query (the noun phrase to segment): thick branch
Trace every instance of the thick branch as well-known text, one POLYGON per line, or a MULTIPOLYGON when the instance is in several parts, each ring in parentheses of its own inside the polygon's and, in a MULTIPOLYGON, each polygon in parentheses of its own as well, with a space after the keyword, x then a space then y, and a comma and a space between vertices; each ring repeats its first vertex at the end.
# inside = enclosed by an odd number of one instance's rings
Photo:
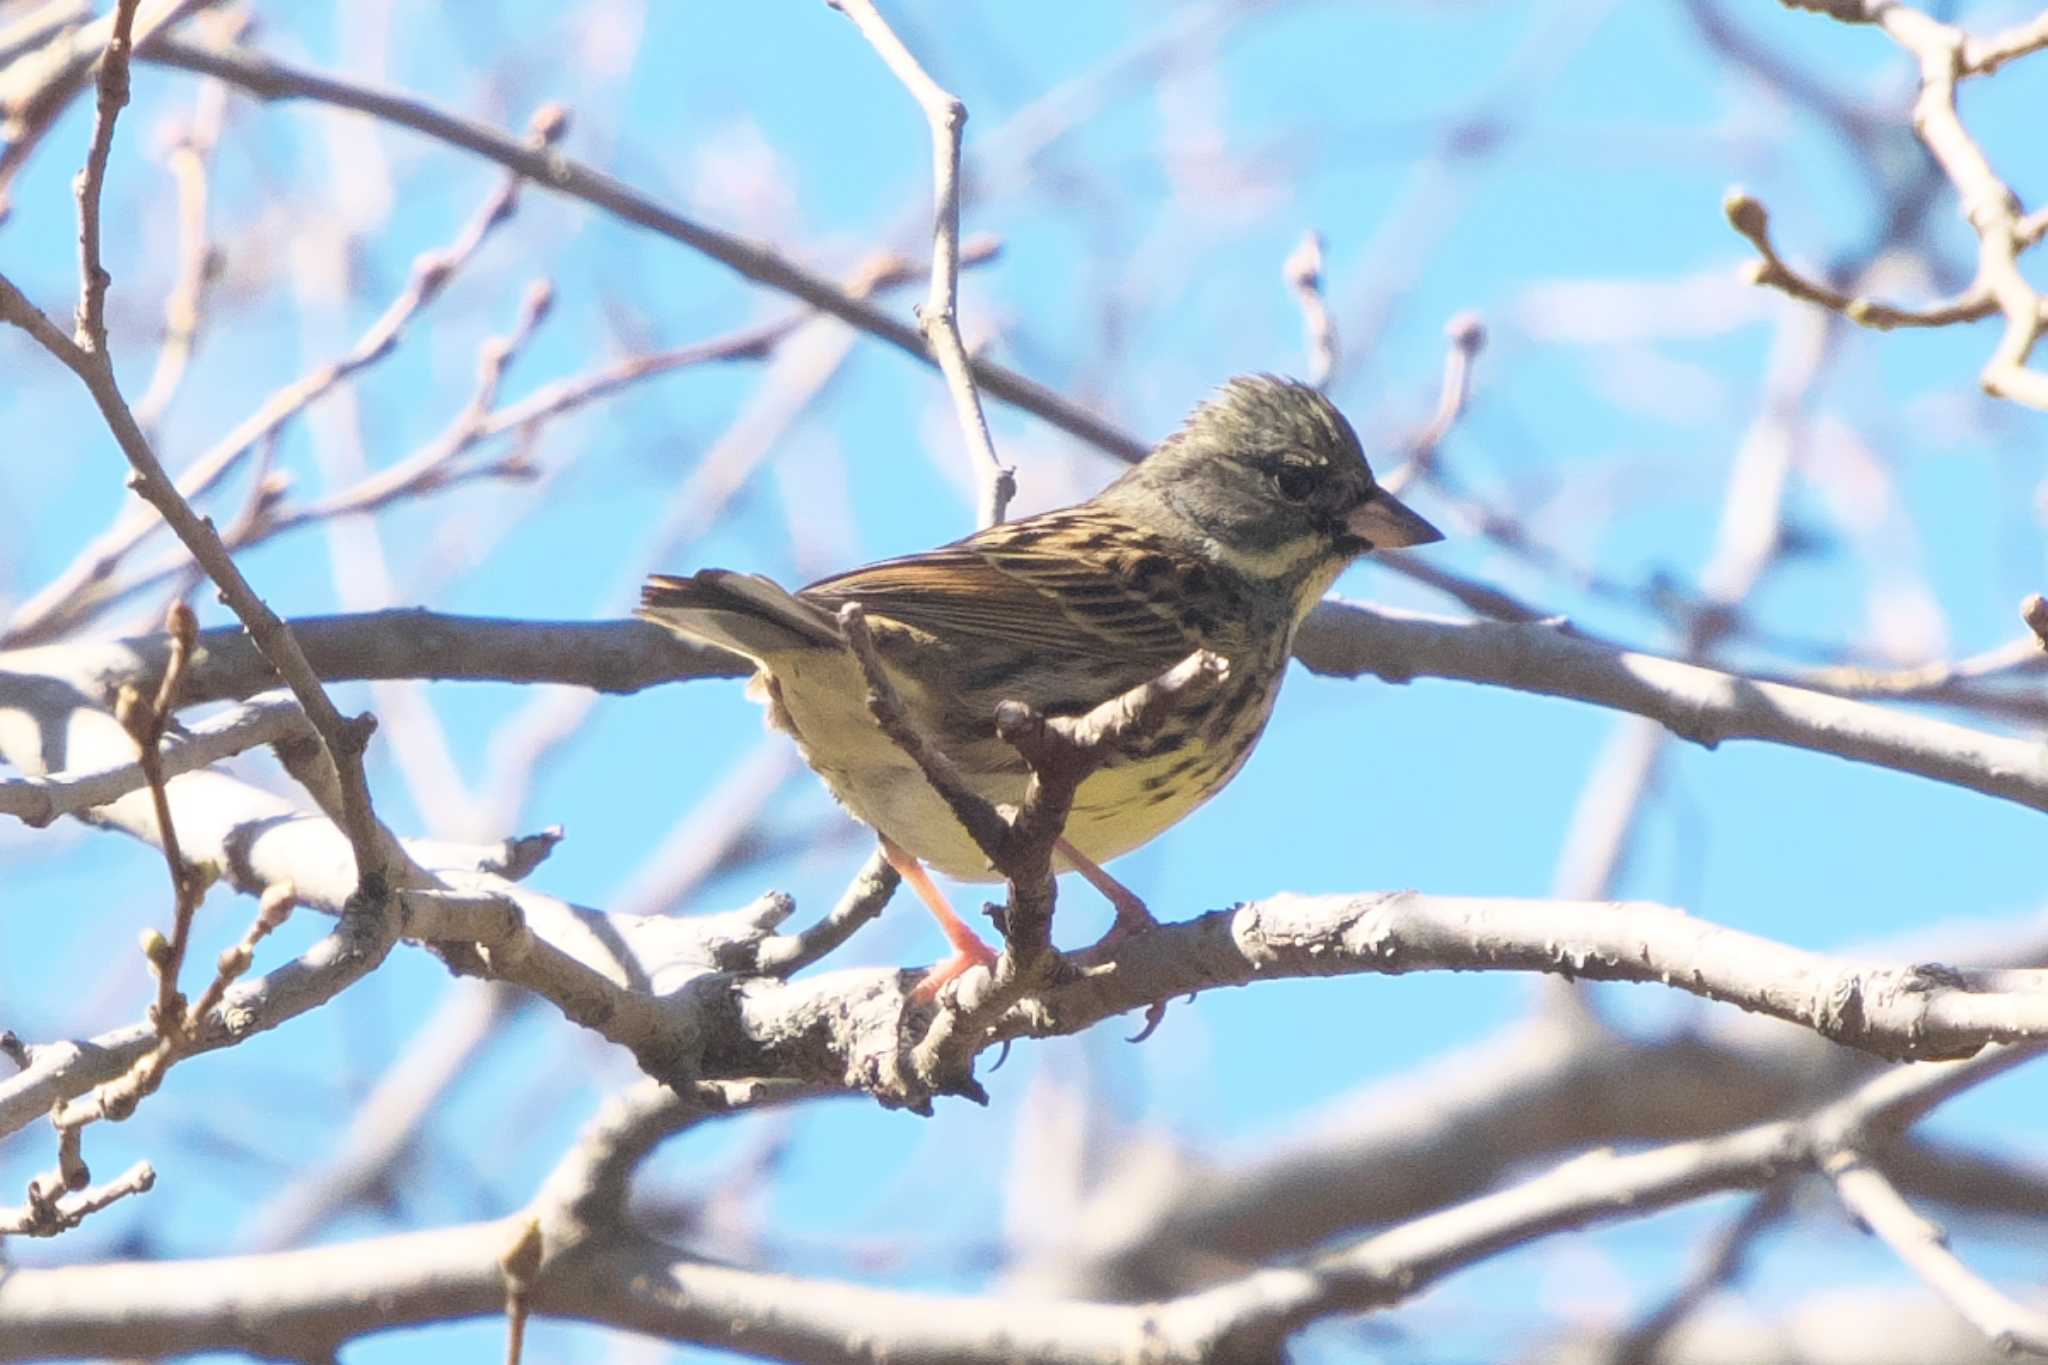
POLYGON ((527 1213, 508 1220, 259 1258, 15 1271, 0 1284, 0 1356, 133 1353, 147 1331, 147 1349, 160 1352, 226 1347, 307 1355, 389 1327, 496 1313, 503 1295, 494 1257, 524 1227, 547 1228, 552 1244, 530 1281, 533 1310, 791 1361, 839 1362, 883 1344, 893 1361, 1104 1363, 1141 1358, 1166 1364, 1268 1359, 1287 1334, 1318 1317, 1393 1304, 1498 1251, 1559 1231, 1630 1217, 1725 1189, 1758 1187, 1822 1157, 1835 1133, 1890 1127, 2032 1055, 2012 1048, 1973 1061, 1889 1075, 1809 1117, 1634 1154, 1576 1159, 1514 1187, 1420 1219, 1294 1268, 1261 1270, 1207 1291, 1159 1303, 1131 1306, 907 1293, 707 1263, 642 1237, 611 1216, 591 1220, 578 1211, 609 1211, 622 1194, 625 1173, 657 1140, 701 1116, 702 1106, 642 1089, 610 1106, 527 1213))
POLYGON ((1764 681, 1580 639, 1547 623, 1450 622, 1329 600, 1318 607, 1297 639, 1297 656, 1317 673, 1346 676, 1370 673, 1398 683, 1426 677, 1454 678, 1603 705, 1654 719, 1680 737, 1711 748, 1726 740, 1749 739, 1775 742, 1925 777, 2048 811, 2048 752, 2037 745, 1788 685, 1764 681))
MULTIPOLYGON (((1443 677, 1559 697, 1644 715, 1684 738, 1710 747, 1730 739, 1762 740, 1906 772, 2048 811, 2048 753, 2034 744, 1785 683, 1767 682, 1577 637, 1552 622, 1457 622, 1333 600, 1316 608, 1297 637, 1296 657, 1317 673, 1341 676, 1372 674, 1391 682, 1443 677)), ((409 610, 302 619, 293 624, 318 672, 329 680, 432 678, 565 683, 619 693, 688 678, 745 676, 750 666, 721 650, 686 645, 641 622, 520 622, 409 610)), ((168 652, 161 636, 120 642, 0 654, 0 676, 10 672, 61 678, 90 695, 109 699, 123 681, 152 682, 168 652)), ((203 632, 185 691, 195 701, 248 696, 275 684, 275 675, 235 632, 203 632)))

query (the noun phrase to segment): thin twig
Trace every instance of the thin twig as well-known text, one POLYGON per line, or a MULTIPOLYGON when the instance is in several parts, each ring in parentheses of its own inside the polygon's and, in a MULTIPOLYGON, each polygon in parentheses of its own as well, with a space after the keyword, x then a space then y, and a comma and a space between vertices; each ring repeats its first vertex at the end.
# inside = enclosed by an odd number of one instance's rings
MULTIPOLYGON (((937 363, 921 332, 821 277, 795 265, 770 248, 718 230, 667 209, 608 176, 558 153, 536 151, 498 130, 446 112, 409 96, 373 89, 287 64, 244 48, 205 48, 166 35, 140 45, 138 55, 145 60, 220 78, 263 99, 310 99, 369 114, 469 151, 531 177, 537 184, 593 205, 624 220, 697 249, 754 281, 783 291, 928 363, 937 363)), ((986 359, 973 359, 970 367, 979 390, 1034 414, 1072 435, 1127 461, 1141 459, 1150 447, 1040 385, 986 359)))
POLYGON ((528 1218, 521 1223, 513 1243, 499 1256, 499 1266, 505 1283, 505 1314, 507 1321, 506 1365, 521 1365, 525 1330, 529 1309, 529 1293, 543 1265, 544 1243, 540 1219, 528 1218))
POLYGON ((98 69, 96 115, 88 155, 74 186, 78 203, 80 290, 74 333, 75 343, 90 354, 106 357, 105 298, 111 280, 103 265, 101 247, 101 198, 117 117, 131 97, 130 63, 134 22, 140 0, 116 0, 111 34, 98 69))
POLYGON ((1051 908, 1051 859, 1081 784, 1130 745, 1156 734, 1174 710, 1200 708, 1230 679, 1230 665, 1222 655, 1199 648, 1171 668, 1073 718, 1047 717, 1021 702, 1006 701, 997 706, 996 732, 1025 758, 1031 772, 998 866, 1012 882, 1012 897, 1006 935, 1013 941, 1038 946, 1047 940, 1051 908))
POLYGON ((1877 330, 1942 327, 1989 317, 1998 311, 1998 302, 1980 281, 1950 301, 1919 308, 1908 308, 1888 304, 1860 295, 1846 294, 1793 268, 1779 255, 1769 231, 1769 214, 1762 203, 1738 188, 1725 195, 1722 208, 1731 226, 1757 249, 1758 259, 1745 267, 1745 275, 1751 284, 1770 288, 1837 313, 1862 326, 1877 330))
POLYGON ((961 128, 968 117, 965 103, 936 83, 868 0, 827 0, 828 5, 846 15, 924 110, 930 126, 933 161, 933 250, 929 293, 917 316, 925 342, 947 381, 959 423, 976 471, 978 522, 983 528, 1003 520, 1016 488, 1014 471, 1002 464, 994 448, 975 382, 975 375, 957 323, 960 199, 961 128))
POLYGON ((179 494, 120 395, 109 365, 52 330, 9 280, 0 275, 0 318, 23 327, 78 376, 91 394, 135 472, 130 481, 132 489, 155 506, 214 582, 261 652, 298 699, 341 776, 345 826, 363 878, 381 888, 385 859, 383 839, 376 824, 360 759, 375 721, 366 716, 345 719, 332 703, 287 626, 257 594, 235 564, 216 532, 179 494))
POLYGON ((794 935, 779 935, 762 942, 754 957, 754 969, 771 976, 786 977, 826 956, 885 908, 900 883, 900 876, 879 848, 866 861, 831 912, 817 924, 794 935))
MULTIPOLYGON (((247 504, 221 534, 231 549, 240 550, 337 517, 451 489, 475 479, 528 479, 537 472, 526 451, 469 467, 456 460, 483 444, 508 435, 530 444, 547 423, 646 380, 700 365, 756 360, 767 356, 819 314, 809 309, 665 351, 636 355, 548 384, 479 416, 463 418, 393 465, 309 504, 285 504, 286 482, 259 474, 251 480, 247 504)), ((192 574, 191 557, 179 549, 119 580, 110 577, 119 561, 161 521, 146 507, 123 517, 75 559, 71 566, 24 604, 0 634, 0 643, 19 647, 59 636, 134 595, 169 585, 192 574)), ((254 439, 259 462, 266 460, 284 424, 315 397, 308 385, 328 389, 325 367, 276 392, 229 436, 216 443, 181 475, 181 486, 190 498, 226 473, 254 439)), ((884 252, 853 271, 845 287, 858 298, 908 282, 913 269, 905 259, 884 252)), ((1001 248, 996 238, 981 236, 964 243, 962 265, 980 265, 996 258, 1001 248)), ((691 489, 701 495, 707 477, 731 490, 729 465, 713 471, 708 458, 690 478, 691 489)), ((411 294, 410 288, 386 313, 338 365, 365 354, 372 338, 411 294)), ((540 321, 535 305, 543 297, 537 288, 527 294, 518 330, 528 332, 540 321)), ((722 497, 705 502, 703 521, 722 504, 722 497)), ((766 453, 766 446, 749 448, 749 460, 766 453)), ((486 359, 507 340, 487 344, 486 359)))
POLYGON ((1470 397, 1472 365, 1485 346, 1486 332, 1479 314, 1467 311, 1454 315, 1444 328, 1448 344, 1437 406, 1429 422, 1409 440, 1407 459, 1378 482, 1389 491, 1399 495, 1412 483, 1429 480, 1435 473, 1438 450, 1462 416, 1470 397))
POLYGON ((965 997, 957 989, 910 1053, 911 1075, 891 1077, 877 1092, 885 1099, 923 1110, 931 1093, 956 1093, 985 1103, 987 1097, 972 1075, 972 1060, 986 1043, 986 1028, 1030 992, 1057 979, 1061 959, 1050 943, 1050 927, 1056 896, 1053 857, 1079 786, 1127 745, 1154 733, 1174 708, 1198 705, 1229 677, 1227 660, 1199 649, 1168 671, 1073 718, 1048 718, 1020 701, 1004 701, 996 708, 995 731, 1023 757, 1030 771, 1019 806, 1009 815, 975 791, 956 766, 912 721, 888 675, 858 602, 840 608, 839 625, 865 679, 867 708, 885 735, 908 755, 1007 884, 1008 896, 1000 919, 1006 947, 985 992, 965 997))
MULTIPOLYGON (((177 273, 164 305, 165 330, 157 361, 143 395, 132 404, 139 423, 152 437, 184 378, 197 345, 207 291, 218 273, 220 259, 208 235, 209 162, 219 142, 226 106, 226 87, 218 81, 202 82, 190 121, 176 138, 166 157, 177 193, 179 237, 177 273)), ((248 16, 227 15, 238 35, 248 16)))
POLYGON ((189 943, 192 919, 203 891, 196 871, 187 865, 181 853, 168 796, 161 749, 165 729, 177 703, 179 689, 197 637, 197 620, 190 608, 179 602, 167 612, 167 633, 172 641, 170 658, 152 701, 133 688, 124 690, 115 714, 138 745, 139 763, 152 798, 160 848, 167 865, 173 891, 173 933, 167 942, 158 937, 145 939, 145 951, 158 978, 158 998, 154 1013, 160 1029, 167 1034, 183 1027, 184 1001, 176 985, 189 943))
MULTIPOLYGON (((516 173, 505 177, 448 245, 424 252, 414 261, 404 289, 343 356, 323 363, 269 395, 250 416, 188 464, 179 474, 176 487, 187 500, 200 497, 227 476, 250 451, 262 448, 307 408, 348 380, 395 352, 418 315, 440 297, 453 277, 476 255, 493 231, 514 215, 523 178, 516 173)), ((110 578, 123 559, 163 522, 150 506, 128 506, 60 575, 19 607, 0 639, 17 646, 54 638, 121 596, 185 570, 185 561, 147 573, 140 583, 114 583, 110 578)), ((251 512, 230 543, 239 549, 277 531, 265 519, 276 503, 257 480, 251 512)), ((541 148, 562 135, 567 122, 558 105, 538 110, 529 126, 528 143, 541 148)))
POLYGON ((839 625, 867 683, 866 706, 880 728, 912 760, 978 846, 990 857, 992 866, 1005 846, 1011 826, 993 804, 975 792, 953 761, 911 723, 883 663, 859 602, 849 602, 839 611, 839 625))
POLYGON ((1318 390, 1326 389, 1337 365, 1339 352, 1337 326, 1323 294, 1323 239, 1319 232, 1309 229, 1283 263, 1282 276, 1295 295, 1303 315, 1307 381, 1318 390))
POLYGON ((1864 1228, 1887 1245, 1902 1262, 1986 1337, 1994 1351, 2048 1356, 2048 1314, 2019 1303, 1972 1270, 1949 1247, 1946 1233, 1911 1207, 1883 1171, 1858 1150, 1849 1147, 1829 1155, 1821 1165, 1845 1207, 1864 1228))
POLYGON ((1741 1279, 1759 1237, 1785 1218, 1790 1205, 1791 1180, 1779 1180, 1745 1203, 1740 1213, 1712 1236, 1692 1273, 1688 1275, 1683 1285, 1619 1338, 1608 1354, 1608 1365, 1654 1365, 1663 1342, 1715 1292, 1741 1279))
POLYGON ((1962 212, 1978 239, 1977 279, 1959 300, 1924 310, 1899 309, 1848 296, 1804 278, 1784 265, 1768 242, 1768 218, 1759 202, 1735 190, 1724 204, 1731 223, 1758 249, 1760 260, 1751 267, 1751 280, 1832 310, 1868 327, 1939 326, 2002 313, 2006 326, 1979 378, 1984 392, 2048 411, 2048 374, 2026 367, 2029 357, 2048 326, 2048 307, 2018 266, 2018 255, 2038 241, 2038 215, 2027 215, 2011 187, 1997 175, 1983 149, 1961 120, 1956 91, 1962 80, 1991 73, 2009 61, 2048 45, 2048 19, 2038 19, 1984 42, 1897 0, 1787 0, 1789 7, 1818 11, 1846 23, 1876 25, 1919 63, 1921 84, 1913 108, 1913 128, 1958 195, 1962 212))
MULTIPOLYGON (((397 847, 376 823, 361 759, 373 722, 368 716, 345 720, 331 702, 286 625, 252 589, 211 525, 195 513, 163 468, 121 394, 105 343, 103 320, 105 273, 98 256, 98 197, 104 173, 104 150, 126 91, 126 44, 111 43, 101 76, 103 95, 86 172, 80 176, 81 261, 80 340, 62 336, 6 276, 0 274, 0 319, 22 327, 83 382, 134 471, 129 487, 155 506, 214 582, 264 655, 295 694, 320 738, 340 780, 343 819, 369 905, 383 901, 387 855, 397 847), (123 74, 109 77, 105 70, 119 66, 123 74)), ((124 12, 133 11, 133 0, 124 0, 124 12)))
POLYGON ((14 1208, 0 1208, 0 1235, 51 1237, 79 1226, 85 1219, 124 1198, 149 1191, 155 1183, 155 1172, 148 1160, 139 1161, 114 1180, 98 1187, 82 1186, 76 1189, 55 1188, 43 1177, 29 1183, 27 1204, 14 1208))

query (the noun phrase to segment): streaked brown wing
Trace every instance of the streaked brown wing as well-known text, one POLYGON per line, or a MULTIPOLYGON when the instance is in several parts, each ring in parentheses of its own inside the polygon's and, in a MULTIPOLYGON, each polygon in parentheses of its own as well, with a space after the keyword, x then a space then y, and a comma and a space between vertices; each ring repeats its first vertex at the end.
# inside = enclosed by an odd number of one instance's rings
POLYGON ((872 615, 886 617, 952 644, 980 638, 1096 660, 1150 674, 1183 658, 1200 642, 1184 627, 1170 598, 1177 559, 1153 538, 1117 522, 1069 509, 994 527, 952 545, 867 566, 811 584, 798 595, 831 608, 855 599, 872 615))

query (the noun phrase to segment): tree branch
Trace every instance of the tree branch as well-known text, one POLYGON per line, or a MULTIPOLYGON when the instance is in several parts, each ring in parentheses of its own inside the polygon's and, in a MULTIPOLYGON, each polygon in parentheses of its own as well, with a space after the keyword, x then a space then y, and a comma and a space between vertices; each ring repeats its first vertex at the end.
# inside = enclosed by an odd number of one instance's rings
POLYGON ((964 103, 936 83, 868 0, 826 0, 829 5, 847 16, 923 109, 930 126, 933 161, 933 250, 929 291, 918 316, 926 347, 945 377, 974 467, 978 490, 978 524, 985 527, 1003 520, 1016 488, 1014 470, 1002 464, 994 448, 975 384, 974 372, 957 323, 958 277, 960 258, 960 198, 961 128, 968 116, 964 103))
POLYGON ((1913 107, 1913 128, 1959 196, 1963 213, 1979 241, 1977 278, 1969 290, 1954 302, 1920 310, 1900 309, 1849 296, 1803 278, 1782 263, 1769 241, 1767 217, 1761 205, 1737 190, 1725 202, 1730 221, 1757 249, 1761 258, 1751 272, 1752 282, 1773 287, 1871 327, 1940 326, 2002 313, 2006 329, 1979 377, 1984 392, 2048 411, 2048 376, 2025 365, 2048 323, 2048 308, 2018 266, 2018 255, 2038 241, 2048 218, 2028 214, 1961 121, 1957 100, 1958 83, 2048 45, 2048 22, 2038 20, 1982 42, 1897 0, 1785 0, 1790 7, 1818 11, 1845 22, 1875 24, 1920 64, 1920 89, 1913 107))
POLYGON ((534 1311, 791 1361, 842 1362, 864 1344, 887 1340, 892 1359, 1087 1365, 1143 1358, 1168 1364, 1269 1359, 1287 1334, 1321 1317, 1391 1305, 1506 1247, 1734 1188, 1757 1188, 1820 1160, 1834 1134, 1911 1121, 1936 1103, 2037 1054, 2006 1048, 1967 1062, 1893 1072, 1813 1115, 1625 1156, 1599 1155, 1571 1161, 1518 1185, 1411 1222, 1293 1268, 1258 1270, 1210 1290, 1144 1305, 920 1294, 757 1271, 702 1261, 644 1237, 615 1216, 631 1169, 662 1138, 725 1106, 783 1101, 805 1092, 777 1087, 672 1095, 643 1085, 610 1103, 525 1212, 505 1220, 264 1257, 14 1271, 0 1285, 0 1357, 132 1353, 143 1330, 155 1352, 229 1348, 310 1355, 380 1329, 497 1313, 504 1296, 497 1254, 538 1224, 545 1248, 522 1292, 534 1311))
MULTIPOLYGON (((260 697, 201 723, 188 732, 165 738, 161 762, 166 778, 205 768, 226 758, 260 746, 313 735, 297 702, 280 693, 260 697)), ((32 827, 44 827, 61 816, 106 804, 146 786, 147 778, 139 760, 87 770, 0 780, 0 814, 13 815, 32 827)))
MULTIPOLYGON (((200 47, 165 35, 140 45, 136 54, 142 60, 216 77, 261 99, 280 100, 304 98, 362 112, 450 144, 524 174, 543 187, 583 201, 631 223, 694 248, 752 280, 791 295, 927 363, 936 363, 921 333, 824 278, 792 264, 773 249, 701 224, 653 202, 620 182, 559 153, 534 151, 498 130, 446 112, 416 98, 359 85, 290 65, 248 49, 200 47)), ((1076 437, 1132 461, 1143 456, 1147 447, 1018 373, 985 360, 973 360, 970 369, 980 389, 1037 416, 1076 437)))

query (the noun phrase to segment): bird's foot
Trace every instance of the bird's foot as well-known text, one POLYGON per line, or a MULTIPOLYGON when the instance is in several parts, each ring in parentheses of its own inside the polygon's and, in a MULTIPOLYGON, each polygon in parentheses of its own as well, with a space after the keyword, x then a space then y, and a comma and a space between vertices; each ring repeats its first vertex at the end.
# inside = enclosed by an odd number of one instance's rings
POLYGON ((1115 922, 1096 946, 1107 947, 1138 934, 1158 927, 1158 922, 1140 897, 1062 837, 1055 847, 1077 873, 1109 901, 1115 913, 1115 922))
POLYGON ((920 1005, 932 1003, 945 985, 977 966, 987 966, 993 973, 997 960, 997 953, 959 917, 918 860, 885 836, 880 836, 880 843, 885 856, 934 916, 955 951, 954 957, 935 966, 912 991, 912 1001, 920 1005))
POLYGON ((911 1001, 919 1006, 933 1003, 944 986, 978 966, 985 966, 993 973, 999 958, 996 952, 978 938, 969 943, 955 942, 956 952, 953 957, 933 967, 911 992, 911 1001))

